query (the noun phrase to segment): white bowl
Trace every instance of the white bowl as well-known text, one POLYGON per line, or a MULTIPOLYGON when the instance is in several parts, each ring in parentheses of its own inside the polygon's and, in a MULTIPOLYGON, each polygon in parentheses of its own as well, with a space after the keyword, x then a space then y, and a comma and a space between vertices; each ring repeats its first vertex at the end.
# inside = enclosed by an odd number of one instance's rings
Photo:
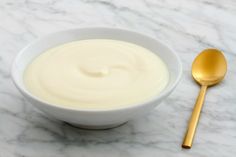
POLYGON ((25 48, 18 54, 13 64, 11 74, 12 74, 12 78, 16 86, 26 99, 34 105, 39 109, 49 115, 55 118, 84 128, 99 129, 109 128, 114 127, 126 122, 134 117, 142 115, 153 109, 155 107, 171 93, 176 86, 180 79, 182 71, 181 63, 179 58, 175 52, 167 46, 159 41, 144 35, 134 32, 126 30, 121 29, 107 28, 84 28, 80 29, 76 29, 68 30, 51 34, 41 38, 37 40, 30 44, 25 48), (170 75, 169 83, 165 89, 158 95, 143 103, 135 104, 125 107, 110 109, 102 109, 97 110, 93 109, 73 109, 62 106, 47 103, 33 95, 27 90, 23 81, 23 75, 24 71, 27 66, 32 60, 43 52, 48 49, 64 43, 73 41, 77 40, 90 39, 96 39, 113 39, 125 41, 133 43, 144 47, 150 50, 158 55, 166 64, 168 68, 170 75))

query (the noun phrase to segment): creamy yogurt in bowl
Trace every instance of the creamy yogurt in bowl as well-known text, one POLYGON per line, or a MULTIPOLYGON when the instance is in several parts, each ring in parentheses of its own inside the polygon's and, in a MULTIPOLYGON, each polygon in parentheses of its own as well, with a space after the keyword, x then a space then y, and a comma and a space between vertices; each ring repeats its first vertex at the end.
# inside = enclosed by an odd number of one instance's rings
POLYGON ((163 90, 167 84, 169 79, 169 73, 166 65, 159 57, 149 50, 138 45, 118 40, 104 39, 86 39, 63 44, 45 51, 30 63, 27 67, 24 74, 24 82, 28 90, 37 97, 49 103, 71 108, 92 109, 109 109, 136 104, 147 100, 151 97, 158 95, 163 90))
POLYGON ((147 36, 126 30, 106 28, 84 28, 64 31, 52 34, 37 40, 21 51, 17 57, 12 67, 12 77, 17 87, 30 102, 44 112, 53 117, 82 127, 98 129, 103 128, 108 128, 119 125, 135 117, 143 114, 149 111, 159 104, 174 88, 180 79, 181 71, 181 64, 179 59, 175 53, 169 48, 160 42, 147 36))

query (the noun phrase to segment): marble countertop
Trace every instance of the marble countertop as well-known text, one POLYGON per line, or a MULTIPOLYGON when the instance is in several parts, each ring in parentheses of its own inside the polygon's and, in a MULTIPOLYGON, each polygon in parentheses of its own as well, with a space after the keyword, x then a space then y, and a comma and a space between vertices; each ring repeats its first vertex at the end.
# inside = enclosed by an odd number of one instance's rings
POLYGON ((221 157, 231 157, 236 155, 236 19, 236 0, 197 0, 138 0, 134 1, 122 0, 17 0, 0 0, 0 7, 0 109, 0 157, 93 157, 139 157, 148 156, 189 157, 193 156, 204 157, 208 156, 221 157), (42 114, 34 107, 26 102, 16 89, 10 78, 10 66, 17 53, 30 42, 41 36, 53 32, 70 28, 85 27, 88 26, 104 26, 125 28, 140 32, 161 40, 170 45, 181 57, 184 69, 182 80, 175 91, 156 109, 146 116, 133 120, 122 126, 112 130, 96 131, 82 130, 71 126, 60 121, 50 119, 42 114), (224 81, 220 84, 209 89, 198 128, 193 148, 189 150, 184 150, 180 147, 194 103, 200 87, 191 79, 191 63, 196 55, 202 50, 209 47, 215 47, 223 50, 228 62, 228 72, 224 81))

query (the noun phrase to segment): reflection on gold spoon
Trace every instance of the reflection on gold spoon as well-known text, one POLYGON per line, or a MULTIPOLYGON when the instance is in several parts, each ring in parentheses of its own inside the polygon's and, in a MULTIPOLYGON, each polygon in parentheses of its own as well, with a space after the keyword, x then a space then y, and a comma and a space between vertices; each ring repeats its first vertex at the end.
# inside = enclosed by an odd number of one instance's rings
POLYGON ((212 86, 220 82, 224 77, 226 73, 227 69, 227 65, 226 60, 222 52, 216 49, 206 49, 200 53, 195 59, 192 65, 192 75, 196 82, 201 85, 201 89, 194 108, 191 116, 186 134, 182 146, 184 148, 190 149, 192 145, 193 139, 197 125, 202 107, 204 100, 205 94, 208 86, 212 86))

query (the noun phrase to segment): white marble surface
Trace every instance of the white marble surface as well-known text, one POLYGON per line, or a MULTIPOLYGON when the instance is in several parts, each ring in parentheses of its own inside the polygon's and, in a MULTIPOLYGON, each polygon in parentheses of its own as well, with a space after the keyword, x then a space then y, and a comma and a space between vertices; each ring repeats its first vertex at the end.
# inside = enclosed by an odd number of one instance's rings
POLYGON ((230 0, 128 0, 30 0, 0 0, 0 7, 0 109, 0 157, 89 157, 93 156, 102 157, 136 157, 151 156, 186 157, 193 156, 204 157, 208 156, 229 157, 235 156, 236 152, 236 0, 230 0), (59 121, 48 119, 32 106, 26 102, 16 89, 10 79, 9 71, 12 61, 16 55, 24 46, 38 37, 52 32, 71 28, 87 26, 103 26, 127 28, 150 35, 167 43, 178 52, 183 62, 184 72, 182 80, 178 87, 160 107, 144 117, 132 121, 116 129, 101 131, 95 131, 81 130, 59 121), (193 148, 189 150, 182 150, 180 146, 184 135, 186 126, 198 92, 199 88, 192 80, 190 73, 191 63, 198 52, 207 47, 215 47, 224 51, 228 61, 228 71, 225 81, 213 88, 209 89, 198 128, 193 148))

